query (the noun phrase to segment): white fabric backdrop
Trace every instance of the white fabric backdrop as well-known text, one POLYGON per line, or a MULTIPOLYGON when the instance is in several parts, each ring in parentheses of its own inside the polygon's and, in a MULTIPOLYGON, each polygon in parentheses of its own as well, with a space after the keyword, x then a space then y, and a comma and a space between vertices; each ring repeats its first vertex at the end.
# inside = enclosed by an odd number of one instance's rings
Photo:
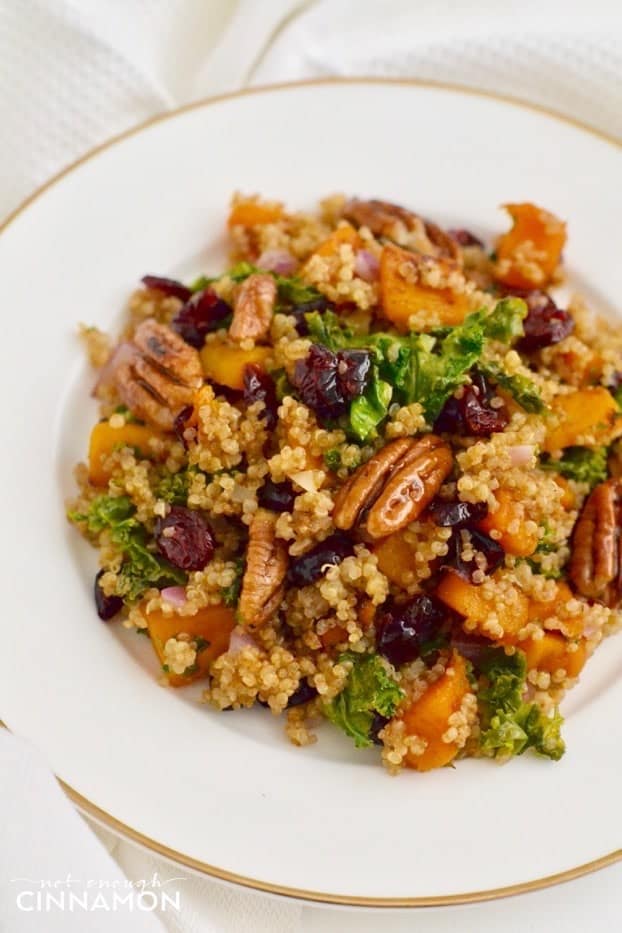
MULTIPOLYGON (((311 0, 39 0, 0 0, 0 218, 55 172, 98 143, 149 116, 203 96, 254 84, 316 76, 364 74, 418 77, 492 90, 549 107, 622 138, 622 8, 617 0, 593 0, 578 10, 571 0, 311 0)), ((177 933, 281 933, 331 931, 419 930, 440 933, 451 929, 556 933, 617 928, 622 870, 615 867, 562 887, 507 901, 441 911, 374 915, 305 908, 187 875, 181 886, 183 913, 161 915, 166 928, 177 933)), ((148 879, 156 870, 164 878, 185 874, 102 829, 95 830, 116 861, 116 865, 70 809, 34 751, 8 735, 0 737, 0 930, 15 933, 42 929, 39 915, 16 911, 14 876, 63 877, 69 869, 77 877, 148 879)), ((154 915, 134 915, 126 924, 119 914, 90 921, 89 930, 155 930, 163 928, 154 915)), ((80 915, 46 915, 45 931, 82 929, 80 915)))

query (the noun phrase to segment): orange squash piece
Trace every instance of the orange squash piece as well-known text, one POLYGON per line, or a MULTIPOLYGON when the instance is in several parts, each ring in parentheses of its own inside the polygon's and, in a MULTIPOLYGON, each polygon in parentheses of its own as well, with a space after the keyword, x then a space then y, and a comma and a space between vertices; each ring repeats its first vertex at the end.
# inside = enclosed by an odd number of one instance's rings
POLYGON ((254 199, 238 200, 232 207, 226 224, 230 230, 233 226, 253 227, 265 224, 278 223, 284 216, 283 205, 279 203, 272 203, 264 202, 254 199))
POLYGON ((256 364, 263 367, 265 362, 272 352, 271 347, 257 346, 250 349, 244 349, 238 346, 224 344, 213 342, 205 345, 200 352, 201 361, 204 373, 207 378, 217 384, 241 391, 244 387, 244 370, 247 364, 256 364))
POLYGON ((103 465, 103 461, 116 449, 123 447, 135 448, 139 452, 141 457, 146 459, 153 458, 154 452, 149 442, 153 439, 162 439, 162 434, 156 430, 146 425, 127 422, 121 427, 112 427, 108 421, 103 421, 94 425, 90 434, 88 458, 89 462, 89 479, 92 484, 98 486, 106 486, 111 474, 103 465))
POLYGON ((475 624, 475 631, 486 638, 495 638, 484 626, 488 618, 494 613, 506 636, 516 635, 528 622, 529 601, 521 590, 514 588, 510 591, 514 594, 510 600, 502 602, 487 599, 482 587, 471 583, 452 571, 447 571, 437 587, 436 596, 443 602, 458 613, 475 624))
POLYGON ((395 585, 403 587, 412 581, 412 574, 415 564, 415 553, 413 547, 405 540, 403 531, 392 534, 373 545, 372 549, 377 558, 379 570, 395 585))
POLYGON ((354 227, 350 224, 344 223, 338 227, 317 247, 312 255, 323 257, 330 257, 338 254, 339 248, 345 244, 350 245, 355 251, 363 247, 364 244, 362 239, 354 227))
POLYGON ((583 435, 593 436, 595 444, 607 443, 622 430, 622 415, 614 398, 606 388, 599 386, 580 389, 565 395, 556 396, 551 406, 557 422, 549 429, 544 441, 543 448, 546 452, 552 452, 577 444, 583 435))
POLYGON ((531 638, 519 644, 519 648, 525 653, 528 670, 535 669, 553 674, 560 669, 565 670, 568 677, 574 678, 578 676, 584 666, 587 659, 587 653, 584 639, 574 643, 577 647, 570 650, 572 643, 560 633, 546 631, 541 639, 531 638))
POLYGON ((503 205, 513 220, 513 227, 498 239, 496 249, 498 260, 496 278, 507 286, 527 289, 541 287, 548 283, 557 269, 566 240, 566 224, 550 213, 530 202, 503 205))
POLYGON ((527 557, 533 554, 538 544, 538 537, 537 530, 527 531, 525 527, 526 517, 524 504, 513 496, 511 490, 500 488, 494 492, 499 506, 495 511, 490 510, 484 519, 480 521, 479 527, 488 534, 493 530, 499 534, 496 538, 506 552, 519 557, 527 557))
POLYGON ((529 621, 538 621, 543 622, 557 614, 560 606, 575 598, 574 594, 566 582, 562 581, 555 581, 555 595, 553 599, 549 601, 543 601, 531 599, 529 605, 529 621))
POLYGON ((409 752, 406 757, 406 765, 421 772, 447 765, 456 755, 459 749, 456 743, 443 742, 442 737, 449 727, 449 717, 460 709, 464 696, 470 691, 465 662, 461 655, 454 651, 445 673, 428 687, 424 694, 407 709, 404 715, 407 735, 416 735, 426 740, 427 745, 421 756, 409 752))
POLYGON ((210 663, 228 648, 230 635, 236 623, 233 609, 222 606, 208 606, 201 609, 193 616, 166 615, 160 610, 150 612, 146 614, 149 634, 154 648, 161 664, 165 663, 164 647, 167 641, 181 633, 187 633, 192 639, 201 638, 209 644, 197 653, 196 670, 190 674, 166 673, 169 684, 176 687, 186 685, 199 678, 206 676, 210 663))
POLYGON ((403 332, 409 331, 408 320, 414 314, 429 315, 430 327, 441 325, 452 326, 462 323, 469 310, 469 305, 466 295, 455 293, 449 288, 434 288, 417 280, 417 272, 421 263, 431 263, 443 272, 452 272, 452 264, 446 260, 419 256, 393 244, 386 244, 383 249, 380 261, 379 283, 380 293, 380 303, 384 316, 403 332), (409 281, 402 273, 405 264, 413 269, 413 281, 409 281))

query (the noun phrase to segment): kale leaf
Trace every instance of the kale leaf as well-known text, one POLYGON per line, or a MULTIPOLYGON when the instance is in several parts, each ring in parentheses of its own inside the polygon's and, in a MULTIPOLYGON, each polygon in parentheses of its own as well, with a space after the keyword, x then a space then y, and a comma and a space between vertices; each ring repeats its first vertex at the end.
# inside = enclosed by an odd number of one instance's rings
POLYGON ((527 412, 541 414, 546 410, 538 389, 534 383, 526 376, 519 374, 509 374, 497 363, 491 361, 483 360, 478 365, 479 369, 486 378, 510 394, 519 405, 527 412))
POLYGON ((162 499, 168 503, 174 505, 186 505, 188 493, 189 476, 187 470, 181 470, 176 473, 164 473, 155 490, 155 494, 158 499, 162 499))
POLYGON ((579 446, 573 446, 565 449, 563 456, 559 460, 543 459, 540 464, 542 469, 555 471, 569 479, 588 484, 590 488, 607 479, 607 447, 588 448, 579 446))
POLYGON ((529 748, 544 756, 558 761, 564 753, 565 747, 560 731, 563 720, 557 709, 552 716, 547 716, 536 703, 528 703, 523 700, 526 678, 526 661, 524 653, 518 650, 511 656, 506 655, 503 648, 489 650, 479 665, 489 684, 478 692, 481 722, 480 745, 483 751, 495 757, 507 757, 521 754, 529 748))
POLYGON ((234 580, 228 586, 221 589, 221 593, 224 605, 228 607, 236 607, 238 602, 245 566, 245 562, 243 558, 236 559, 235 575, 234 580))
POLYGON ((493 311, 484 319, 485 336, 505 344, 510 344, 516 339, 524 335, 523 321, 527 314, 527 304, 521 299, 509 297, 498 301, 493 311))
POLYGON ((352 738, 357 747, 370 747, 373 743, 369 735, 376 712, 385 717, 391 717, 404 694, 395 681, 388 673, 380 657, 375 654, 358 654, 354 652, 344 652, 339 659, 340 663, 351 662, 352 667, 345 686, 341 693, 324 707, 325 714, 330 720, 352 738))
POLYGON ((393 392, 391 385, 378 377, 377 367, 374 366, 374 372, 363 394, 351 402, 348 416, 350 429, 357 439, 362 442, 375 436, 378 425, 384 420, 387 415, 393 392))
POLYGON ((118 594, 130 603, 137 601, 149 587, 159 585, 184 584, 187 580, 186 574, 152 553, 146 546, 147 535, 145 529, 135 516, 135 508, 128 496, 113 497, 108 495, 100 495, 93 500, 87 513, 70 512, 67 517, 75 523, 85 523, 89 534, 96 535, 105 530, 109 531, 112 543, 123 553, 124 558, 119 574, 118 594))

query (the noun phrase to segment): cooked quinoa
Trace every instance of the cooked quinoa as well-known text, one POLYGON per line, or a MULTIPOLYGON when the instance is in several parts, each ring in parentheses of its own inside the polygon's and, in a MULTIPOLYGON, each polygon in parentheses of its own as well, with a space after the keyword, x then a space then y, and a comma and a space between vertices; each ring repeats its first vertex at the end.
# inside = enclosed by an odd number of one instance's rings
POLYGON ((576 295, 563 308, 556 299, 567 227, 552 214, 530 203, 506 205, 514 225, 488 246, 465 229, 445 230, 398 204, 333 195, 313 213, 292 213, 279 202, 235 194, 228 219, 232 264, 224 273, 190 283, 149 275, 129 299, 123 330, 117 339, 81 324, 80 332, 96 375, 100 416, 91 433, 87 462, 74 470, 79 493, 67 508, 70 520, 100 552, 94 599, 99 616, 149 636, 158 660, 161 682, 177 688, 201 680, 204 703, 215 711, 261 706, 284 719, 286 737, 300 747, 316 741, 316 729, 328 719, 360 747, 377 745, 387 770, 431 770, 467 756, 505 760, 529 750, 557 761, 564 752, 559 704, 604 636, 619 628, 622 596, 622 329, 602 320, 576 295))

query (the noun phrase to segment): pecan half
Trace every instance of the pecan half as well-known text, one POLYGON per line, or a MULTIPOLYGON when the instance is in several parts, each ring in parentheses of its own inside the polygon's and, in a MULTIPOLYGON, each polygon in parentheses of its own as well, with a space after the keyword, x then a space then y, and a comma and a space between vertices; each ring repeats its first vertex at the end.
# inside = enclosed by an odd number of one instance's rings
POLYGON ((182 408, 191 404, 195 390, 203 383, 203 373, 198 353, 169 328, 149 318, 138 326, 134 335, 134 341, 123 355, 114 376, 117 389, 123 401, 135 416, 165 430, 173 430, 175 417, 182 408))
POLYGON ((622 480, 609 480, 596 486, 587 499, 575 525, 572 538, 572 551, 569 570, 571 580, 579 594, 602 603, 612 608, 619 604, 622 598, 622 551, 620 539, 622 516, 622 480))
POLYGON ((274 277, 268 274, 256 273, 251 275, 241 283, 235 295, 232 320, 229 330, 229 335, 233 340, 240 341, 247 339, 262 340, 268 336, 277 296, 277 287, 274 277))
POLYGON ((413 243, 419 251, 437 257, 450 258, 461 263, 461 252, 455 240, 437 225, 398 205, 377 199, 367 200, 351 199, 342 207, 342 217, 357 226, 366 226, 374 236, 385 237, 403 245, 408 241, 413 243))
POLYGON ((452 468, 453 458, 450 447, 438 436, 432 434, 413 439, 397 439, 384 447, 356 471, 341 488, 335 498, 333 521, 337 528, 347 530, 362 522, 365 515, 365 531, 370 538, 375 539, 385 537, 403 528, 419 516, 434 497, 452 468))
POLYGON ((238 610, 240 621, 249 630, 256 630, 268 621, 277 611, 283 597, 285 580, 288 564, 287 546, 283 540, 276 538, 275 532, 277 515, 265 509, 259 509, 254 515, 249 528, 246 569, 243 578, 238 610))

